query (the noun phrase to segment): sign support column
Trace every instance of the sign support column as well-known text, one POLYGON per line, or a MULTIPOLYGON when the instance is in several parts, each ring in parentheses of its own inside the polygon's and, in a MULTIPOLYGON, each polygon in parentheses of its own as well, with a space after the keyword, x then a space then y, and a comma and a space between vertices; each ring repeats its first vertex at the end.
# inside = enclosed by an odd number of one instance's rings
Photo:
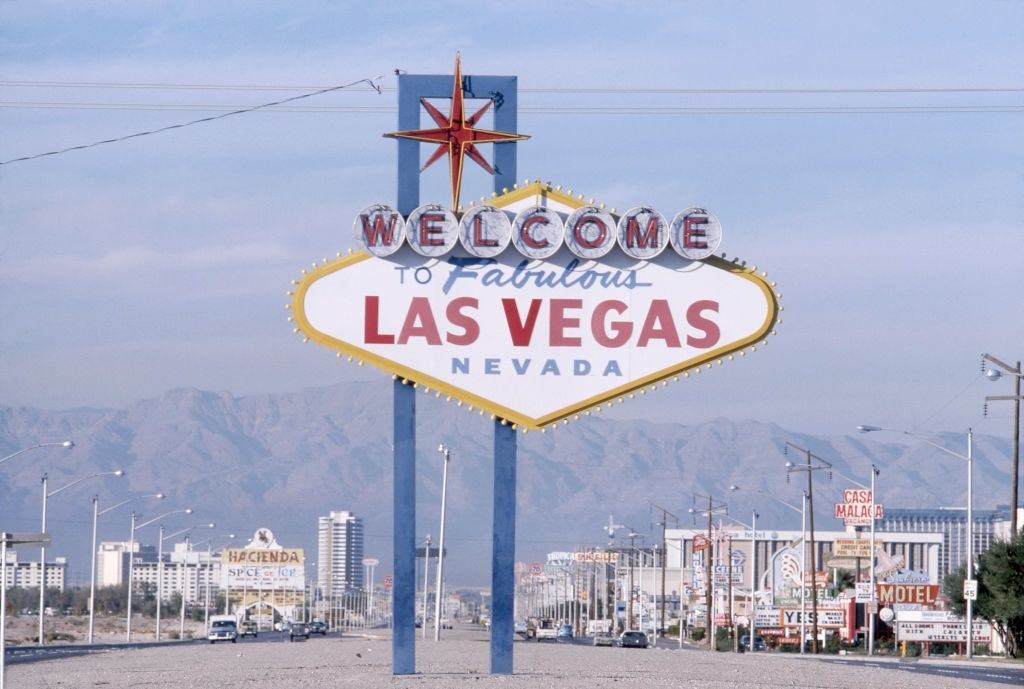
POLYGON ((516 472, 517 444, 516 431, 509 422, 496 418, 494 424, 494 486, 492 560, 492 600, 490 654, 491 674, 512 674, 513 668, 515 532, 516 520, 516 472))
POLYGON ((400 377, 394 380, 394 399, 393 540, 394 573, 392 654, 393 662, 393 674, 413 674, 415 670, 415 484, 415 388, 400 377))

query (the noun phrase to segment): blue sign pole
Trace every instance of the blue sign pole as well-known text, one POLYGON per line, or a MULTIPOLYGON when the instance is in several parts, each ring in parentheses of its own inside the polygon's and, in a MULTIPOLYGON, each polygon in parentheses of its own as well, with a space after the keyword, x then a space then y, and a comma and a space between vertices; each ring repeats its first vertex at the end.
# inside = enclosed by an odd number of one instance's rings
POLYGON ((490 661, 492 674, 512 674, 513 667, 514 604, 515 578, 516 473, 517 443, 516 432, 509 423, 496 418, 494 426, 494 480, 492 561, 490 661))
MULTIPOLYGON (((394 556, 393 606, 393 674, 414 674, 415 667, 415 388, 397 378, 394 387, 394 513, 393 538, 394 556)), ((491 654, 492 674, 510 674, 512 670, 513 605, 514 599, 515 475, 516 443, 515 430, 495 422, 495 506, 492 589, 493 600, 491 654)), ((463 76, 463 86, 466 99, 489 99, 493 101, 494 130, 517 132, 517 78, 509 76, 463 76)), ((438 75, 398 75, 398 130, 411 130, 420 127, 421 98, 451 98, 454 77, 438 75)), ((405 216, 420 204, 419 183, 420 161, 419 141, 398 139, 397 211, 405 216)), ((506 188, 511 189, 516 179, 516 143, 493 143, 494 191, 500 194, 506 188)))
POLYGON ((394 564, 393 587, 393 630, 392 645, 393 675, 415 674, 415 472, 415 390, 411 384, 397 377, 394 382, 393 477, 393 554, 394 564))

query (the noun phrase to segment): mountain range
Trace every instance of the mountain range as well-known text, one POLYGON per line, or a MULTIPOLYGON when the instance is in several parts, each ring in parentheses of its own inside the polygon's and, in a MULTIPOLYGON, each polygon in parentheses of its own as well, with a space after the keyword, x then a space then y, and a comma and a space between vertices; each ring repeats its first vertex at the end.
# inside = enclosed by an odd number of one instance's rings
MULTIPOLYGON (((216 529, 198 528, 191 540, 223 543, 230 532, 239 546, 260 527, 271 528, 280 544, 306 548, 307 563, 316 562, 317 517, 334 510, 350 510, 365 519, 365 555, 382 560, 378 573, 390 572, 392 511, 391 466, 392 395, 390 381, 376 380, 282 393, 237 397, 225 392, 179 389, 117 409, 48 410, 0 406, 0 457, 40 442, 73 439, 77 447, 36 449, 0 465, 0 527, 7 531, 39 531, 41 514, 40 476, 46 471, 51 491, 89 474, 124 469, 126 476, 89 479, 49 499, 48 530, 54 540, 47 557, 67 556, 72 581, 87 581, 93 494, 98 495, 100 510, 136 495, 164 492, 166 500, 142 499, 111 512, 100 519, 99 540, 128 540, 131 509, 141 512, 140 521, 190 506, 194 515, 175 514, 163 520, 169 532, 214 521, 216 529)), ((894 443, 886 435, 823 437, 756 421, 724 418, 695 425, 628 420, 595 414, 551 432, 520 434, 518 448, 517 558, 523 560, 543 559, 546 552, 609 542, 603 527, 610 516, 656 542, 661 507, 670 512, 669 525, 692 526, 695 494, 727 501, 730 515, 746 523, 756 508, 759 528, 799 528, 799 516, 758 490, 797 505, 807 480, 804 471, 787 478, 785 461, 803 462, 803 454, 785 451, 787 440, 833 463, 834 473, 814 472, 816 528, 842 528, 832 517, 834 502, 853 484, 838 474, 867 484, 871 463, 879 467, 878 500, 887 507, 964 506, 966 499, 966 464, 913 439, 894 443)), ((448 582, 463 585, 488 585, 490 560, 492 421, 428 394, 417 396, 417 536, 438 535, 442 460, 437 448, 442 442, 451 448, 446 536, 448 582)), ((974 460, 975 508, 989 508, 1009 502, 1009 440, 975 435, 974 460)), ((958 453, 966 451, 963 434, 940 434, 931 438, 958 453)), ((140 542, 156 543, 157 524, 139 531, 140 542)), ((18 559, 37 559, 38 550, 28 550, 18 559)))

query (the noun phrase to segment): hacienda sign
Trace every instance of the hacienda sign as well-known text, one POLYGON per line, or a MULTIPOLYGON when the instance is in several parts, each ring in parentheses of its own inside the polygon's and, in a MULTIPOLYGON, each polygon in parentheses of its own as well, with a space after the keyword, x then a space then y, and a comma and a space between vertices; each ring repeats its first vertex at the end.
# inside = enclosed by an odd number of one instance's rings
POLYGON ((538 428, 651 388, 665 379, 741 354, 771 333, 779 309, 773 288, 753 269, 716 257, 688 258, 722 237, 717 218, 701 209, 687 209, 670 223, 654 209, 636 208, 616 220, 608 213, 538 181, 492 199, 485 209, 470 209, 459 223, 453 212, 436 205, 422 206, 405 218, 385 205, 370 206, 355 219, 356 235, 366 250, 325 263, 302 277, 291 304, 298 329, 312 340, 527 428, 538 428))

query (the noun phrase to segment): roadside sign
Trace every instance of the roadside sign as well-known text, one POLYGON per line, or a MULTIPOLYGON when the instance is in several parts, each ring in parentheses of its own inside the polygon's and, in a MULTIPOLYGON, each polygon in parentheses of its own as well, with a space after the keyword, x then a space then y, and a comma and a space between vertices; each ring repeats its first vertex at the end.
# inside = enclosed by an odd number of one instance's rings
MULTIPOLYGON (((966 622, 961 621, 957 622, 897 622, 898 633, 901 640, 912 641, 953 642, 965 642, 967 638, 967 627, 966 622)), ((992 632, 990 624, 986 622, 974 622, 972 639, 979 643, 987 643, 991 641, 992 632)))
MULTIPOLYGON (((834 539, 832 547, 832 553, 835 557, 844 558, 872 558, 871 545, 870 539, 834 539)), ((883 542, 876 538, 876 547, 883 542)))
POLYGON ((856 594, 856 603, 868 603, 873 600, 871 582, 858 582, 855 584, 856 594))
POLYGON ((374 567, 380 564, 379 559, 375 558, 366 558, 362 559, 362 566, 374 567))
POLYGON ((911 584, 877 583, 877 598, 883 605, 904 604, 912 604, 932 606, 936 603, 939 593, 939 586, 934 584, 911 584))
MULTIPOLYGON (((845 610, 841 609, 819 609, 817 613, 817 623, 819 627, 843 627, 845 622, 845 610)), ((812 623, 814 619, 814 613, 810 610, 805 611, 806 619, 801 617, 801 611, 798 609, 790 610, 785 608, 782 612, 782 619, 783 625, 788 627, 799 626, 803 618, 807 625, 812 623)))
POLYGON ((707 538, 701 534, 695 534, 693 538, 693 544, 692 548, 693 552, 699 552, 705 550, 709 547, 709 542, 707 538))
POLYGON ((535 561, 531 563, 529 567, 529 571, 532 576, 540 576, 543 572, 543 567, 540 562, 535 561))
POLYGON ((393 583, 393 576, 389 574, 383 577, 383 586, 388 589, 392 587, 393 583))
POLYGON ((963 593, 965 600, 977 600, 978 596, 978 591, 977 580, 971 579, 965 579, 963 583, 963 593))

